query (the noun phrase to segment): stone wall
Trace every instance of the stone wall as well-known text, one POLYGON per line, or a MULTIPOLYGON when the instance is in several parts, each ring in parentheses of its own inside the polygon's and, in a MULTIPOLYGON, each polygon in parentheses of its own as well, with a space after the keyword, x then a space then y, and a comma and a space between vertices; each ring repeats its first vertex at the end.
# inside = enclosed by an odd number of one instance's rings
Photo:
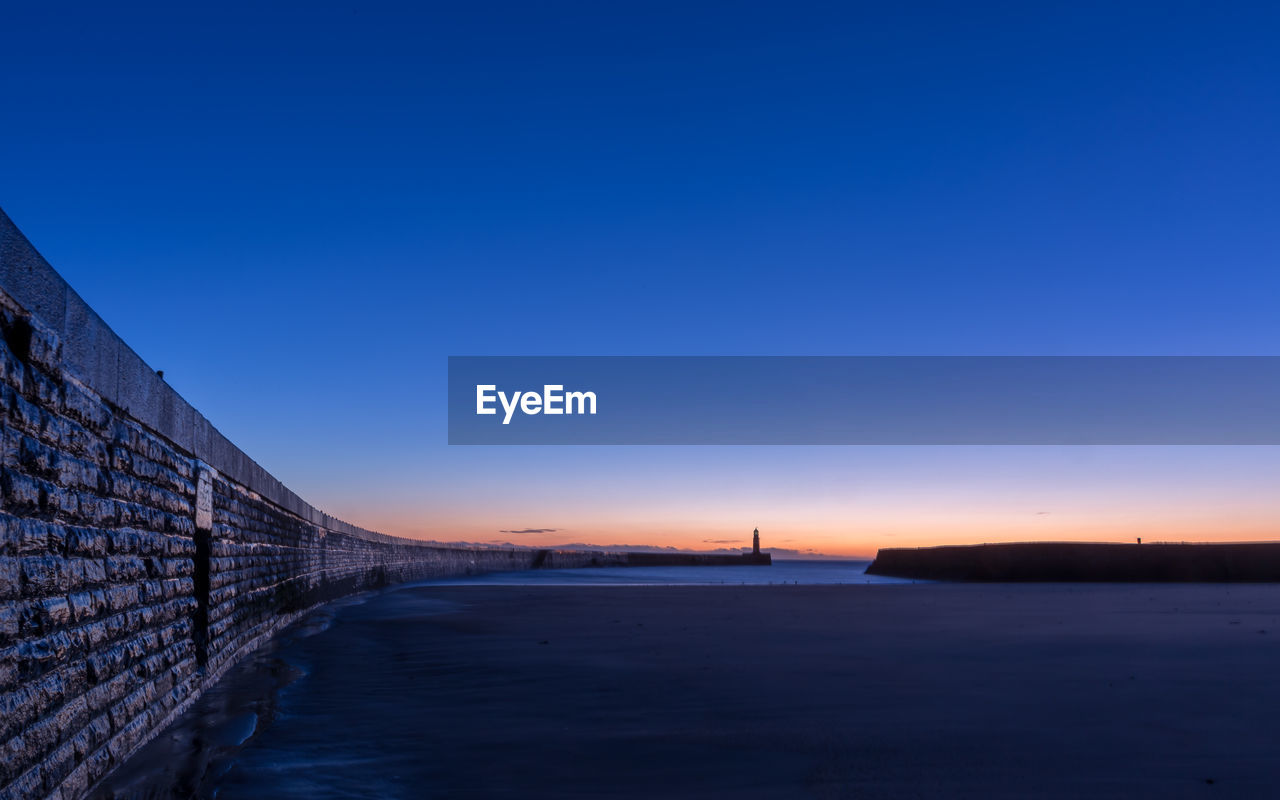
POLYGON ((0 798, 78 798, 189 704, 227 668, 271 634, 326 598, 399 581, 482 571, 614 562, 618 556, 599 553, 450 548, 382 535, 337 520, 304 502, 223 437, 150 369, 83 303, 0 211, 0 718, 0 798))

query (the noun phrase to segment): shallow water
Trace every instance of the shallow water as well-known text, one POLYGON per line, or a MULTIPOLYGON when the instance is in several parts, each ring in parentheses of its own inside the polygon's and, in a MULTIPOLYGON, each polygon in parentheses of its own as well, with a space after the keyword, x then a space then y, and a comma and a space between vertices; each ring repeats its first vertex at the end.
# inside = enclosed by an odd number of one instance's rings
POLYGON ((870 560, 775 560, 772 566, 700 566, 614 567, 528 570, 459 577, 423 582, 415 585, 453 586, 478 585, 606 586, 665 585, 770 585, 789 584, 806 585, 895 584, 916 582, 912 580, 865 574, 870 560))
MULTIPOLYGON (((422 754, 416 742, 385 748, 376 721, 396 720, 400 731, 419 711, 404 717, 398 701, 366 718, 365 707, 380 707, 388 691, 400 698, 416 681, 393 669, 398 683, 368 674, 398 664, 424 645, 411 631, 455 634, 449 623, 433 623, 466 609, 465 595, 431 596, 431 589, 448 586, 473 587, 484 595, 483 587, 583 587, 890 584, 912 582, 864 574, 869 561, 780 561, 772 566, 595 568, 497 573, 404 585, 333 601, 302 618, 234 667, 185 714, 94 791, 93 797, 155 800, 159 798, 356 797, 416 797, 419 791, 403 776, 420 774, 422 754), (334 645, 335 625, 344 642, 334 645)), ((447 646, 438 657, 408 670, 420 680, 457 680, 450 702, 479 703, 522 675, 490 681, 473 664, 452 661, 447 646)), ((418 707, 426 720, 440 710, 438 699, 418 707)))
MULTIPOLYGON (((1273 585, 923 584, 919 586, 729 585, 488 585, 474 579, 468 586, 405 585, 328 605, 289 629, 237 668, 180 723, 147 747, 115 781, 115 797, 215 797, 219 800, 461 797, 578 798, 980 797, 1007 800, 1029 797, 1272 797, 1279 737, 1272 717, 1280 696, 1271 668, 1277 659, 1280 589, 1273 585)), ((849 563, 784 566, 815 582, 859 574, 849 563)))
POLYGON ((299 641, 326 632, 341 611, 362 604, 375 595, 365 594, 336 600, 312 612, 260 646, 243 661, 231 667, 222 678, 160 734, 96 787, 90 796, 97 799, 158 800, 162 798, 198 798, 214 796, 214 787, 235 761, 239 752, 278 716, 280 695, 291 685, 309 675, 309 669, 296 655, 299 641))

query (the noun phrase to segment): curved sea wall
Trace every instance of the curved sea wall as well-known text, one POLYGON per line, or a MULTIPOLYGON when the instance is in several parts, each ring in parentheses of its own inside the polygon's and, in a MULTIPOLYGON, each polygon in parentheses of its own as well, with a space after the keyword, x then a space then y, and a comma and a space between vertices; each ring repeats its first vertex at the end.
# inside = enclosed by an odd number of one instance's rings
POLYGON ((397 581, 498 570, 622 563, 623 554, 444 547, 369 531, 333 518, 305 502, 231 443, 145 364, 74 292, 0 212, 0 571, 0 798, 80 798, 263 639, 327 598, 397 581))

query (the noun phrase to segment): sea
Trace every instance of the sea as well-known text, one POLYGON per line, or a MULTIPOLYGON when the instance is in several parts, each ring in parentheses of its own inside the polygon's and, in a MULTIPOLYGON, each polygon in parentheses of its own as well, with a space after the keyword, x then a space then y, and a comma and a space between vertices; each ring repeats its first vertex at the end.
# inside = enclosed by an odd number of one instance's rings
MULTIPOLYGON (((323 605, 277 635, 233 668, 169 728, 107 779, 94 796, 154 800, 176 797, 219 797, 227 800, 276 796, 326 798, 427 796, 404 786, 403 775, 413 773, 424 756, 403 724, 392 725, 402 746, 388 746, 377 730, 355 737, 335 736, 335 719, 377 724, 377 708, 387 689, 367 674, 373 666, 391 663, 432 645, 435 639, 404 639, 398 631, 457 608, 457 599, 414 595, 413 586, 653 586, 903 584, 913 581, 867 575, 868 560, 779 560, 768 566, 696 566, 547 569, 497 573, 405 584, 343 598, 323 605), (336 628, 342 644, 326 644, 340 618, 350 623, 336 628)), ((489 666, 465 668, 419 654, 407 680, 413 682, 475 673, 484 690, 474 697, 452 696, 453 703, 474 704, 478 715, 501 719, 502 710, 489 705, 489 666)), ((441 790, 441 796, 471 796, 468 792, 441 790)), ((501 680, 524 681, 530 677, 513 673, 501 680)), ((546 712, 555 716, 558 706, 553 702, 546 712)), ((433 712, 423 708, 424 720, 433 712)))
POLYGON ((460 586, 467 585, 622 586, 655 585, 791 585, 900 584, 920 581, 865 574, 870 560, 808 560, 776 559, 771 566, 675 566, 548 569, 492 573, 426 581, 414 585, 460 586))

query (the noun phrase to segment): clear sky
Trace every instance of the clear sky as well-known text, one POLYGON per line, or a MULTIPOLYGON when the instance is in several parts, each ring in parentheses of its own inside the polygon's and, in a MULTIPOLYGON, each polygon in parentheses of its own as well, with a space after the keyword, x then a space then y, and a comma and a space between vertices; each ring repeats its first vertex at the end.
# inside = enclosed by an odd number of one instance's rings
POLYGON ((746 541, 757 524, 767 544, 851 555, 885 545, 1009 539, 1279 539, 1278 448, 775 447, 467 448, 446 446, 446 355, 1280 354, 1280 6, 1262 3, 492 4, 10 4, 0 56, 0 205, 103 318, 230 438, 308 500, 338 516, 392 533, 445 540, 670 544, 700 547, 746 541))

